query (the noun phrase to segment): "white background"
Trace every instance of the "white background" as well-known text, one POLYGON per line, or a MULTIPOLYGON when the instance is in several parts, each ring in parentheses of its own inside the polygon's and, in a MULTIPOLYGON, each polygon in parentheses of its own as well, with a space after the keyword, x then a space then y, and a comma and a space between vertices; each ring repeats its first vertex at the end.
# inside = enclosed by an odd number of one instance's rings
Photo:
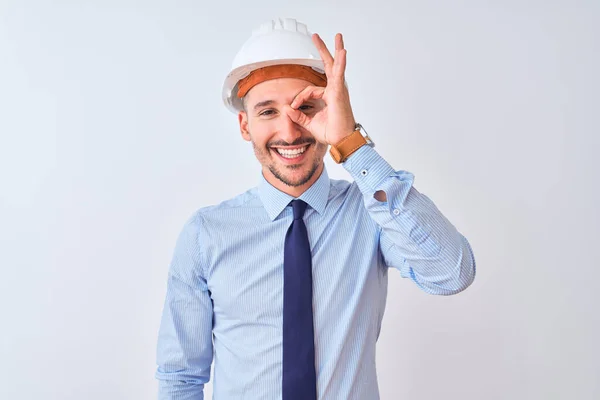
MULTIPOLYGON (((600 399, 599 246, 600 167, 597 158, 600 145, 600 2, 594 1, 268 1, 16 1, 0 0, 0 398, 61 400, 150 399, 156 397, 155 348, 166 285, 167 270, 177 236, 187 218, 199 207, 217 203, 257 185, 260 171, 249 143, 241 140, 236 117, 221 104, 220 89, 234 55, 256 25, 277 16, 298 18, 332 45, 335 32, 344 32, 348 55, 347 77, 356 116, 376 141, 379 152, 395 167, 415 173, 415 187, 428 196, 470 241, 476 256, 478 275, 470 289, 454 297, 429 296, 391 270, 388 303, 378 347, 378 373, 382 399, 564 399, 600 399)), ((326 157, 330 177, 350 179, 346 172, 326 157)))

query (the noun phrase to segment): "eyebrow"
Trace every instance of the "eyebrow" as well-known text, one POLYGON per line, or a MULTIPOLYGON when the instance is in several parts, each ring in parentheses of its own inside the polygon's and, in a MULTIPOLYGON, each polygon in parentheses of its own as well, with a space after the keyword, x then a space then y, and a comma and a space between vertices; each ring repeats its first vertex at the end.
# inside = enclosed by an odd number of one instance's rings
POLYGON ((253 108, 255 111, 262 107, 274 104, 276 102, 273 100, 264 100, 266 101, 262 101, 256 104, 253 108))
MULTIPOLYGON (((259 108, 270 105, 277 103, 273 100, 265 100, 256 104, 253 108, 254 111, 257 111, 259 108)), ((299 91, 294 95, 294 98, 300 93, 303 89, 299 91)))

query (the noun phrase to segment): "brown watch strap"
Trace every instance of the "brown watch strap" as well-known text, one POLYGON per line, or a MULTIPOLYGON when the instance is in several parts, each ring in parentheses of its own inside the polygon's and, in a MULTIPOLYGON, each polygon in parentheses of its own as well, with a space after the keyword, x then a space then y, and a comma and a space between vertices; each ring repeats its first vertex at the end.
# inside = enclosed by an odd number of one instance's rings
POLYGON ((330 153, 335 162, 339 164, 343 162, 353 153, 368 142, 366 140, 363 136, 360 131, 361 130, 356 130, 351 134, 334 145, 331 144, 330 153))

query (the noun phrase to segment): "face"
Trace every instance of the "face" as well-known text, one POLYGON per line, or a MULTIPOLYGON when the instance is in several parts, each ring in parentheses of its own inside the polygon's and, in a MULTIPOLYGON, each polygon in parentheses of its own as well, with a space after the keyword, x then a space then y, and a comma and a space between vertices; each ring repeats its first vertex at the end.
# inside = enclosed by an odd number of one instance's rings
MULTIPOLYGON (((245 111, 240 112, 238 116, 242 137, 252 143, 256 157, 263 167, 263 174, 267 180, 276 187, 293 188, 297 189, 310 187, 320 174, 322 170, 323 159, 327 150, 327 145, 316 141, 309 131, 294 123, 283 110, 283 105, 289 105, 298 93, 311 84, 304 80, 292 78, 282 78, 265 81, 255 86, 246 94, 244 101, 245 111)), ((323 102, 319 100, 309 100, 298 109, 310 116, 323 107, 323 102)))

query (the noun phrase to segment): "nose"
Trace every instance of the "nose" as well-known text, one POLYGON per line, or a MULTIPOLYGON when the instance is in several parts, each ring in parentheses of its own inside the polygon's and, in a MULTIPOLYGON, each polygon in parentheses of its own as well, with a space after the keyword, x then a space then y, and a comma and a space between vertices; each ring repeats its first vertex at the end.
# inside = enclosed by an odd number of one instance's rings
POLYGON ((290 144, 302 136, 302 128, 297 124, 291 120, 286 114, 282 115, 281 114, 279 130, 280 138, 290 144))

